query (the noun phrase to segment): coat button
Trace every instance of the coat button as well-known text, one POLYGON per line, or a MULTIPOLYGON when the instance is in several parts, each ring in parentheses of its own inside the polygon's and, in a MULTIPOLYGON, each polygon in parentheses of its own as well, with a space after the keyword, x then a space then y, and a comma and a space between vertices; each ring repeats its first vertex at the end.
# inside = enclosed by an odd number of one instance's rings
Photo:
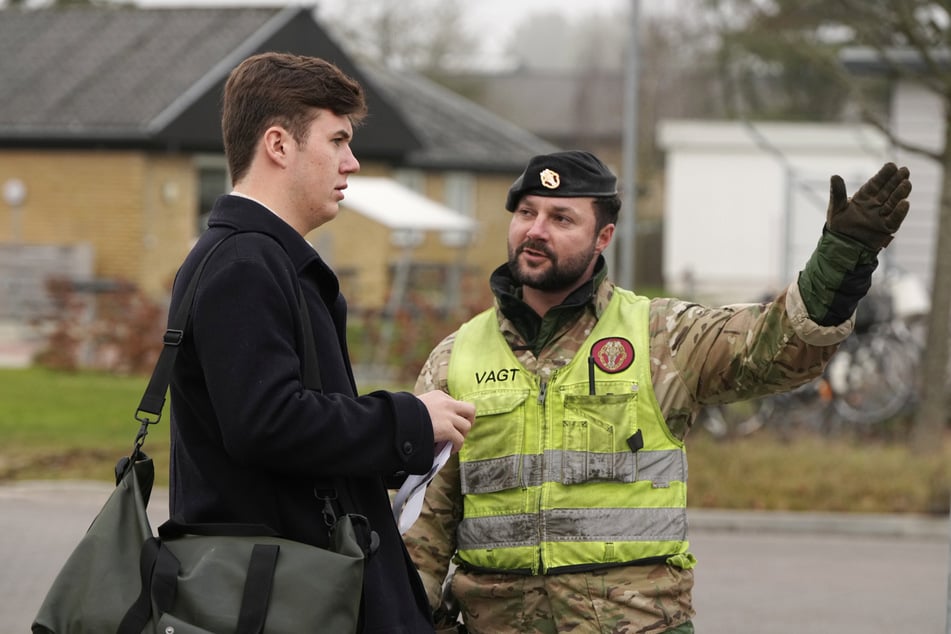
POLYGON ((412 443, 408 441, 407 441, 403 443, 402 448, 404 454, 408 455, 412 454, 414 449, 412 443))

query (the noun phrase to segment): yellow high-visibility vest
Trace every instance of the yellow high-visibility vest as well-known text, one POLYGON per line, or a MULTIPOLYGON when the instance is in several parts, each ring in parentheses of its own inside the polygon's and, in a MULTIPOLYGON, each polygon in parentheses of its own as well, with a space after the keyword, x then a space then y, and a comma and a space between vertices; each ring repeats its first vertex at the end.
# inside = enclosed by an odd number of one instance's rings
POLYGON ((499 330, 494 310, 485 311, 462 326, 456 334, 448 369, 448 386, 453 397, 475 403, 477 418, 459 454, 464 516, 457 530, 458 555, 463 564, 477 570, 546 574, 656 561, 691 569, 696 561, 688 551, 686 512, 687 463, 683 445, 667 428, 652 389, 648 348, 648 299, 617 288, 600 320, 569 364, 544 377, 530 374, 517 360, 499 330))

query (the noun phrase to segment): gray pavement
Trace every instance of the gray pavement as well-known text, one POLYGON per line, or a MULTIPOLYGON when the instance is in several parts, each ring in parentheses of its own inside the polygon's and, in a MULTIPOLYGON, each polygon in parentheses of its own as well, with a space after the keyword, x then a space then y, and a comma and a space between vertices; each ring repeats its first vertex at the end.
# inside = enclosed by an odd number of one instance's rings
POLYGON ((735 527, 726 531, 719 513, 714 525, 707 525, 705 513, 693 513, 691 546, 698 559, 694 597, 698 633, 842 634, 938 634, 946 632, 948 557, 947 521, 935 520, 903 521, 911 518, 868 517, 864 518, 780 514, 773 517, 768 513, 755 517, 744 513, 728 522, 735 527))
MULTIPOLYGON (((940 634, 946 631, 949 526, 947 519, 902 516, 790 513, 730 512, 696 509, 690 510, 691 546, 698 559, 694 597, 697 631, 701 634, 905 634, 940 634)), ((51 581, 111 491, 108 483, 40 481, 0 485, 0 634, 26 633, 51 581)), ((149 513, 155 527, 167 517, 167 491, 155 489, 149 513)))

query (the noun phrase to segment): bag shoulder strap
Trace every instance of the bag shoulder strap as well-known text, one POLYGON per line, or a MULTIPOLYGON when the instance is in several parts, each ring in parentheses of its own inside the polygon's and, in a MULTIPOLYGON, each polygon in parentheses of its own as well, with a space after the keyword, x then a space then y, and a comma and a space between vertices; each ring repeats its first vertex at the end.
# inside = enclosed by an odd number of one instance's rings
MULTIPOLYGON (((201 259, 188 283, 180 304, 174 315, 170 315, 166 331, 163 337, 163 347, 141 401, 135 412, 135 419, 142 423, 143 430, 147 430, 147 426, 159 422, 165 401, 165 396, 170 383, 173 366, 180 346, 184 339, 184 333, 190 314, 191 307, 201 274, 212 255, 223 242, 235 233, 232 232, 223 237, 214 244, 201 259)), ((144 440, 144 435, 140 429, 141 440, 144 440)), ((140 437, 135 440, 139 444, 140 437)))
MULTIPOLYGON (((140 451, 150 425, 155 424, 160 420, 176 357, 184 338, 194 298, 202 272, 213 254, 222 243, 235 234, 248 232, 234 231, 224 236, 211 246, 197 266, 183 294, 181 302, 174 314, 170 315, 166 331, 163 336, 163 347, 142 398, 134 414, 135 418, 141 425, 135 440, 134 456, 140 451)), ((299 280, 297 278, 298 303, 301 316, 304 359, 303 379, 306 388, 317 391, 322 391, 314 338, 308 311, 299 280)))

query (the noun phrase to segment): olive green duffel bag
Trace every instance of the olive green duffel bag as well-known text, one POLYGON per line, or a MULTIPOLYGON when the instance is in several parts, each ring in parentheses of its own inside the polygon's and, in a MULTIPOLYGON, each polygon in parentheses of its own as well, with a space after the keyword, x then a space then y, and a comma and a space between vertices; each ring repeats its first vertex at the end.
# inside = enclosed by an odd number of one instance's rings
POLYGON ((31 628, 35 634, 158 633, 163 634, 244 633, 356 632, 361 598, 365 551, 356 535, 365 528, 362 516, 342 515, 332 527, 332 549, 324 549, 275 536, 265 527, 250 525, 179 525, 169 522, 161 526, 157 537, 152 534, 146 510, 154 478, 153 460, 141 453, 133 463, 127 459, 119 483, 53 582, 31 628))

